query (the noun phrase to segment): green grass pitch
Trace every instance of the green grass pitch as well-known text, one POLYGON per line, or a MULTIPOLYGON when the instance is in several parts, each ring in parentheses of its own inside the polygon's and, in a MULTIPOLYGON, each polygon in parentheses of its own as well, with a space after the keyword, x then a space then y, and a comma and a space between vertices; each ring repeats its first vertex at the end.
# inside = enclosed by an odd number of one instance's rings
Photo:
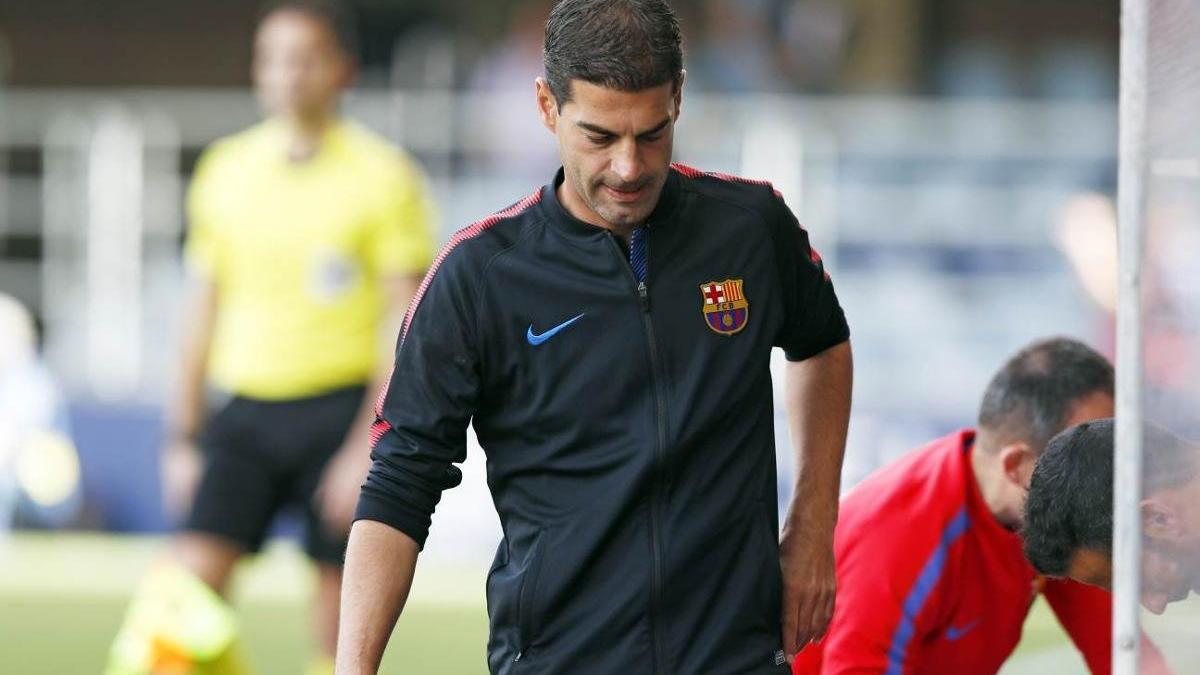
MULTIPOLYGON (((0 672, 24 675, 93 675, 100 672, 108 645, 121 619, 127 597, 142 570, 164 547, 161 539, 127 538, 98 535, 24 535, 0 543, 0 672)), ((426 564, 419 569, 413 595, 392 639, 382 674, 431 673, 473 675, 486 673, 485 650, 487 629, 482 586, 485 571, 426 564)), ((302 672, 311 650, 307 610, 312 573, 293 545, 277 544, 240 570, 234 585, 235 602, 242 623, 244 646, 256 673, 264 675, 291 675, 302 672)), ((1040 601, 1025 628, 1025 638, 1006 674, 1041 673, 1051 663, 1058 675, 1085 672, 1081 661, 1065 643, 1061 630, 1040 601)))

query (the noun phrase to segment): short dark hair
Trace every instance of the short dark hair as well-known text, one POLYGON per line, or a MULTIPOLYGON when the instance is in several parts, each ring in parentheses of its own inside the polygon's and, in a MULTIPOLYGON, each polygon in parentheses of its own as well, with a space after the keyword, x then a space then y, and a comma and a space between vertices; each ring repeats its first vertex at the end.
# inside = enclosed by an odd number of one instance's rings
MULTIPOLYGON (((1080 424, 1054 437, 1035 465, 1025 509, 1025 520, 1022 532, 1026 557, 1040 573, 1052 576, 1064 576, 1075 554, 1081 550, 1091 550, 1111 555, 1113 534, 1114 420, 1104 419, 1080 424)), ((1143 431, 1143 494, 1148 495, 1179 486, 1196 478, 1199 467, 1196 447, 1156 425, 1146 424, 1143 431)))
POLYGON ((572 80, 579 79, 593 84, 628 92, 639 91, 672 82, 679 84, 683 66, 681 29, 676 15, 665 0, 560 0, 552 10, 545 27, 544 58, 545 75, 550 88, 560 106, 570 101, 572 80))
POLYGON ((1114 374, 1112 365, 1105 357, 1078 340, 1059 337, 1036 342, 1016 354, 997 372, 987 387, 980 407, 978 423, 981 429, 1004 437, 1024 440, 1038 453, 1065 426, 1075 404, 1087 396, 1098 393, 1114 394, 1114 374))
POLYGON ((356 17, 347 4, 339 0, 268 0, 261 5, 258 17, 259 24, 275 13, 283 11, 295 11, 305 14, 326 24, 335 37, 339 48, 349 57, 356 58, 358 53, 358 35, 356 17))

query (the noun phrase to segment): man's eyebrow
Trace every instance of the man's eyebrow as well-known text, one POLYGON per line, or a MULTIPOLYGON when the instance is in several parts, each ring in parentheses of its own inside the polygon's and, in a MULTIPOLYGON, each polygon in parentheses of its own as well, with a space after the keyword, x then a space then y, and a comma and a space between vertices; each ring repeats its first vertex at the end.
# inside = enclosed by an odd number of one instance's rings
POLYGON ((611 136, 617 136, 616 133, 594 124, 582 121, 579 121, 575 124, 580 128, 598 135, 611 136))
POLYGON ((638 136, 645 136, 654 134, 663 130, 669 125, 671 121, 670 117, 667 117, 652 128, 639 133, 638 136))
MULTIPOLYGON (((619 134, 595 124, 583 121, 577 121, 576 125, 585 130, 598 135, 614 137, 620 136, 619 134)), ((670 124, 671 119, 668 117, 650 129, 637 133, 639 137, 653 134, 663 130, 670 124)))

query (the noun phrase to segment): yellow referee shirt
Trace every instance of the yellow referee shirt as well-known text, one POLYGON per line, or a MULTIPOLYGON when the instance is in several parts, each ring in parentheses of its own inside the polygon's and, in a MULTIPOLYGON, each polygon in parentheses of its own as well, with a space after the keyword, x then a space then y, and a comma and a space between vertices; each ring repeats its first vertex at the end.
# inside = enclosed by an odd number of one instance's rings
POLYGON ((219 293, 217 319, 209 361, 209 378, 216 387, 239 395, 270 400, 305 398, 345 386, 366 383, 375 373, 385 299, 381 281, 387 276, 420 274, 432 257, 432 208, 423 177, 415 162, 378 136, 357 125, 343 121, 330 125, 315 157, 300 163, 288 162, 286 133, 280 124, 268 121, 213 144, 201 157, 188 196, 189 233, 184 256, 190 271, 215 281, 219 293))

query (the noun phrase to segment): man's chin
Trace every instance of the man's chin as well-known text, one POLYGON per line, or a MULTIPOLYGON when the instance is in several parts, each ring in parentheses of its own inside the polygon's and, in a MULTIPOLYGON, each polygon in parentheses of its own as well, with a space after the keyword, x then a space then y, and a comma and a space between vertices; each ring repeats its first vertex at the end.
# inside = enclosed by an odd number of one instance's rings
POLYGON ((647 221, 661 195, 661 189, 655 189, 649 186, 636 200, 623 202, 613 200, 604 194, 605 188, 601 185, 599 193, 592 196, 597 200, 592 209, 609 224, 619 227, 639 226, 647 221))
POLYGON ((609 207, 597 210, 598 214, 608 223, 617 227, 631 227, 640 225, 645 222, 649 215, 650 210, 643 208, 615 207, 609 207))

